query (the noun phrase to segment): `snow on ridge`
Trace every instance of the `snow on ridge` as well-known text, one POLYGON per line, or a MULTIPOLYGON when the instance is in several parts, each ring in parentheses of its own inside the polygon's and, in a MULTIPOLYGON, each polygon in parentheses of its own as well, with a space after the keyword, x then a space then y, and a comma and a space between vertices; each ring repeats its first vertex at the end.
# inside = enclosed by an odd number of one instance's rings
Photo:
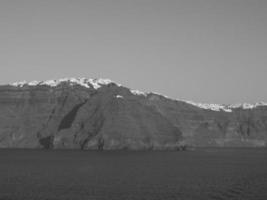
MULTIPOLYGON (((33 86, 42 85, 46 85, 51 87, 55 87, 59 85, 60 83, 64 82, 68 82, 72 85, 76 84, 84 87, 89 88, 93 87, 94 89, 98 89, 104 85, 107 85, 113 83, 117 85, 117 86, 121 86, 121 85, 114 82, 109 79, 104 79, 100 78, 98 79, 76 78, 64 78, 56 80, 38 81, 25 82, 27 81, 16 82, 9 85, 11 85, 17 87, 22 87, 26 85, 33 86)), ((245 103, 241 104, 242 103, 227 105, 219 104, 197 103, 190 101, 170 98, 164 95, 153 92, 148 93, 137 90, 134 90, 130 89, 130 92, 135 95, 148 97, 146 96, 149 94, 153 94, 165 97, 167 99, 175 100, 184 102, 200 108, 208 110, 217 111, 232 112, 234 108, 235 109, 252 109, 256 108, 260 106, 267 106, 267 103, 263 102, 259 102, 254 104, 245 103)), ((116 98, 123 98, 122 96, 118 95, 117 94, 116 98)))
POLYGON ((21 87, 27 83, 25 80, 23 81, 17 82, 10 84, 13 86, 17 87, 21 87))
POLYGON ((111 83, 112 83, 114 82, 108 79, 104 79, 100 78, 101 79, 88 79, 88 83, 89 83, 94 87, 92 88, 97 89, 99 88, 103 85, 107 85, 111 83))
POLYGON ((257 102, 259 103, 252 104, 246 103, 242 103, 241 105, 241 103, 229 105, 228 107, 231 108, 235 109, 236 108, 248 109, 252 109, 260 106, 267 106, 267 103, 263 102, 257 102))
POLYGON ((9 85, 11 85, 17 87, 22 87, 26 85, 33 86, 42 85, 46 85, 51 87, 55 87, 59 85, 60 83, 64 82, 68 82, 72 85, 76 84, 84 87, 89 88, 92 86, 94 89, 98 89, 104 85, 107 85, 111 83, 115 83, 116 85, 120 86, 120 84, 117 84, 109 79, 101 79, 103 78, 96 79, 78 78, 64 78, 55 80, 37 81, 33 81, 29 82, 24 81, 20 82, 16 82, 9 85))
POLYGON ((38 82, 40 81, 32 81, 28 83, 25 81, 24 84, 28 84, 30 86, 34 86, 40 83, 38 82))
POLYGON ((263 106, 267 106, 267 103, 263 102, 259 102, 254 104, 245 103, 241 104, 242 103, 228 105, 216 104, 197 103, 190 101, 183 101, 185 102, 203 109, 211 110, 215 111, 219 111, 232 112, 234 108, 235 109, 245 109, 243 110, 258 108, 256 107, 263 106))
POLYGON ((242 103, 243 104, 240 103, 236 104, 233 104, 229 105, 229 108, 233 108, 234 109, 239 108, 246 109, 250 109, 254 108, 256 104, 254 104, 242 103))
POLYGON ((267 106, 267 103, 265 102, 257 102, 255 105, 256 107, 261 106, 267 106))
POLYGON ((244 103, 242 104, 233 104, 229 105, 219 104, 199 103, 194 102, 192 101, 177 99, 173 99, 167 96, 154 92, 149 92, 151 93, 144 92, 137 90, 130 90, 132 94, 137 95, 147 96, 149 94, 153 94, 165 97, 167 99, 179 101, 187 103, 200 108, 203 109, 215 111, 217 111, 232 112, 234 108, 235 109, 241 108, 242 109, 252 109, 256 108, 260 106, 267 106, 267 103, 263 102, 261 102, 253 104, 244 103))
POLYGON ((146 96, 150 94, 159 95, 157 96, 162 96, 168 99, 172 99, 171 98, 165 95, 159 93, 153 92, 145 92, 138 90, 134 90, 132 89, 130 90, 132 94, 142 96, 146 96))
POLYGON ((155 92, 151 92, 150 94, 154 94, 159 96, 163 96, 164 98, 171 99, 171 98, 165 95, 155 92))
POLYGON ((148 93, 144 92, 137 90, 130 90, 132 94, 142 96, 147 96, 147 94, 148 93))
POLYGON ((183 101, 187 103, 203 109, 215 111, 219 111, 232 112, 232 110, 226 106, 224 105, 218 104, 214 104, 200 103, 196 103, 192 101, 183 101))

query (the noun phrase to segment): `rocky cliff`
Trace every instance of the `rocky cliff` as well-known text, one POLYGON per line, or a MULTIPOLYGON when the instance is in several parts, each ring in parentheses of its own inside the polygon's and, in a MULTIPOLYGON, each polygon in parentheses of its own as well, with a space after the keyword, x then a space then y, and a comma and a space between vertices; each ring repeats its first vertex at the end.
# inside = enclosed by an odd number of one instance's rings
POLYGON ((173 100, 158 94, 135 91, 108 80, 98 79, 64 79, 55 81, 20 83, 0 86, 0 148, 45 148, 49 149, 56 148, 95 149, 131 149, 135 150, 148 149, 177 149, 184 145, 197 146, 246 146, 261 147, 266 145, 267 139, 267 104, 225 106, 217 105, 197 104, 185 101, 173 100))

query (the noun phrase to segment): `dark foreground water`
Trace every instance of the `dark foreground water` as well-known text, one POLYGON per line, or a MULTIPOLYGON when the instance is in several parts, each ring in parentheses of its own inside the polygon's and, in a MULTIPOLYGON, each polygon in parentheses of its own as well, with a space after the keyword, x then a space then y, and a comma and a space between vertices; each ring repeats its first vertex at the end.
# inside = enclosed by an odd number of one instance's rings
POLYGON ((108 152, 64 151, 18 150, 0 150, 0 200, 15 200, 19 199, 32 200, 44 199, 77 200, 95 200, 101 199, 113 200, 125 200, 129 199, 144 200, 160 199, 165 200, 173 199, 174 200, 207 199, 224 200, 236 199, 245 200, 267 200, 267 150, 261 149, 199 149, 194 151, 182 152, 124 152, 120 151, 108 152))

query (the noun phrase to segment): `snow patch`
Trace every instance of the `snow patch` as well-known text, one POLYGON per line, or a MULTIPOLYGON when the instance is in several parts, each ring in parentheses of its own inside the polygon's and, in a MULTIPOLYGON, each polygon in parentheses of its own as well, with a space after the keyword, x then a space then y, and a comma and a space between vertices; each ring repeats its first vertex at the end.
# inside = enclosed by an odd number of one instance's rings
POLYGON ((130 90, 132 94, 142 96, 147 96, 147 93, 137 90, 130 90))
POLYGON ((98 89, 102 87, 103 85, 107 85, 111 83, 113 83, 119 86, 121 85, 119 84, 117 84, 112 81, 108 79, 101 79, 103 78, 97 79, 78 78, 64 78, 56 80, 39 81, 35 81, 27 82, 25 81, 9 84, 16 87, 22 87, 26 85, 31 86, 46 85, 51 87, 55 87, 64 82, 68 83, 71 85, 80 85, 84 87, 89 88, 93 87, 94 89, 98 89))
POLYGON ((260 106, 267 106, 267 103, 263 102, 259 102, 259 103, 252 104, 246 103, 240 104, 242 103, 229 105, 229 108, 238 109, 236 108, 249 109, 253 109, 260 106))
POLYGON ((187 103, 203 109, 215 111, 219 111, 232 112, 232 110, 227 107, 227 106, 219 104, 212 104, 200 103, 196 103, 192 101, 183 101, 187 103))
POLYGON ((204 109, 212 110, 215 111, 219 111, 232 112, 234 108, 235 109, 241 109, 245 110, 248 109, 252 109, 256 108, 260 106, 267 106, 267 103, 263 102, 261 102, 253 104, 246 103, 240 104, 242 103, 236 104, 227 105, 217 104, 209 104, 197 103, 190 101, 183 101, 185 102, 198 107, 204 109))
POLYGON ((116 95, 116 98, 124 98, 124 97, 120 95, 116 95))
POLYGON ((108 79, 88 79, 88 83, 90 83, 93 87, 94 89, 98 89, 103 85, 107 85, 111 83, 112 83, 112 81, 108 79))
POLYGON ((13 86, 18 87, 22 87, 28 82, 24 81, 20 81, 22 82, 17 82, 10 84, 13 86))

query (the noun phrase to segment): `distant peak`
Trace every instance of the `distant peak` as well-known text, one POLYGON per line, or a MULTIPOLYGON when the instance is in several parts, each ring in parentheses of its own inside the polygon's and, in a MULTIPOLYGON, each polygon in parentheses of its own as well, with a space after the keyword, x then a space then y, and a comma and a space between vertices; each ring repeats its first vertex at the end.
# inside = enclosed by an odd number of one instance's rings
POLYGON ((241 109, 245 110, 248 109, 252 109, 256 108, 260 106, 267 106, 267 103, 263 102, 261 102, 253 104, 246 103, 240 104, 242 103, 226 105, 218 104, 211 104, 201 103, 197 103, 190 101, 185 101, 185 102, 203 109, 206 109, 215 111, 219 111, 232 112, 234 108, 235 109, 241 109))
MULTIPOLYGON (((44 85, 52 87, 55 87, 62 83, 68 83, 71 85, 80 85, 87 88, 91 88, 98 89, 105 85, 108 85, 112 83, 118 85, 116 86, 121 86, 121 85, 114 82, 109 79, 97 78, 99 79, 83 78, 63 78, 61 79, 53 80, 41 81, 37 81, 25 82, 27 81, 16 82, 9 85, 11 85, 15 87, 34 86, 44 85)), ((144 92, 137 90, 130 89, 130 91, 133 95, 146 97, 151 94, 152 94, 164 97, 166 99, 174 100, 184 102, 192 105, 199 108, 208 110, 217 111, 231 112, 235 109, 252 109, 256 108, 260 106, 267 106, 267 103, 263 102, 255 103, 256 104, 242 103, 226 105, 220 104, 197 103, 190 101, 177 99, 173 99, 161 94, 153 92, 144 92)), ((117 95, 116 98, 123 98, 123 96, 117 95)))
POLYGON ((242 103, 237 104, 233 104, 228 106, 230 108, 238 108, 247 109, 251 109, 261 106, 267 106, 267 103, 263 102, 259 102, 257 103, 252 104, 248 103, 244 103, 240 104, 242 103))
POLYGON ((137 90, 130 90, 132 94, 140 96, 145 96, 145 98, 148 94, 152 94, 164 97, 166 99, 174 100, 184 102, 188 104, 190 104, 196 107, 198 107, 202 109, 216 111, 232 112, 234 108, 235 109, 241 109, 245 110, 248 109, 252 109, 256 108, 260 106, 267 106, 267 103, 263 102, 260 102, 252 104, 247 103, 229 104, 230 105, 221 104, 197 103, 192 101, 177 99, 173 99, 167 96, 157 93, 153 92, 149 92, 149 93, 137 90))
MULTIPOLYGON (((42 81, 34 81, 28 82, 24 81, 20 82, 16 82, 9 85, 11 85, 17 87, 22 87, 26 85, 30 86, 47 85, 45 86, 55 87, 64 82, 70 83, 72 85, 76 84, 87 88, 91 88, 97 89, 104 85, 107 85, 111 83, 117 84, 109 79, 105 79, 99 78, 100 79, 82 78, 63 78, 61 79, 50 80, 42 81)), ((118 83, 117 85, 119 85, 118 83)))

